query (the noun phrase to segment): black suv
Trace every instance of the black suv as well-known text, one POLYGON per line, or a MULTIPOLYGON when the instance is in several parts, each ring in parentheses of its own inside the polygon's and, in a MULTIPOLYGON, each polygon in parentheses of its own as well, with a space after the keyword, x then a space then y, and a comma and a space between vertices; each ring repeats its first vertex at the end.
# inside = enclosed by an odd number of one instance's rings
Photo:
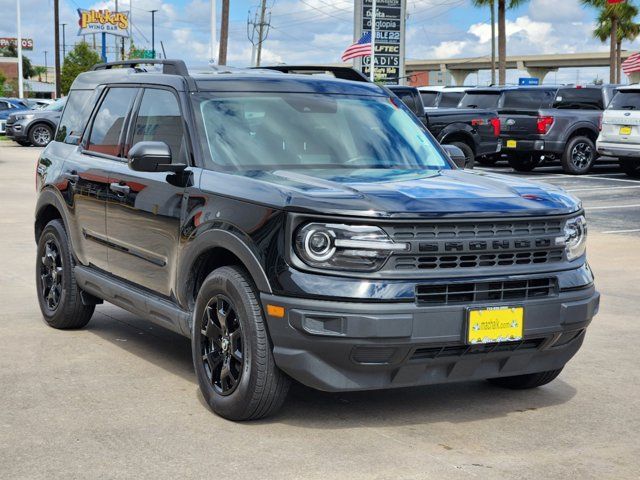
POLYGON ((579 348, 600 301, 585 256, 586 226, 581 203, 561 190, 492 174, 458 169, 421 123, 384 89, 371 83, 257 70, 222 70, 190 75, 182 61, 126 61, 98 66, 74 80, 55 138, 42 152, 35 171, 38 196, 35 218, 37 296, 45 321, 54 328, 81 328, 89 322, 96 304, 105 300, 191 338, 194 366, 203 396, 216 413, 235 420, 259 418, 277 410, 285 398, 291 378, 325 391, 365 390, 484 378, 510 388, 532 388, 552 381, 579 348), (162 67, 161 73, 141 67, 150 62, 162 67))

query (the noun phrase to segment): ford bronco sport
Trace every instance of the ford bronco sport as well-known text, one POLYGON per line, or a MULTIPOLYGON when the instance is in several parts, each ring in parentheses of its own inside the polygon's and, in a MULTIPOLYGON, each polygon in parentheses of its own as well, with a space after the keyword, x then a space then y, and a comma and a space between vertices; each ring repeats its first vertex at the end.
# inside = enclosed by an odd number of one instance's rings
POLYGON ((234 420, 256 419, 275 412, 284 401, 291 379, 324 391, 366 390, 480 379, 508 388, 532 388, 551 382, 580 347, 600 299, 585 257, 586 223, 580 202, 560 189, 488 173, 459 170, 410 110, 373 83, 259 70, 224 70, 190 74, 182 61, 159 60, 104 63, 74 80, 55 138, 43 151, 37 163, 36 180, 38 196, 35 218, 37 296, 45 321, 56 329, 82 328, 89 322, 96 304, 106 301, 191 338, 194 367, 203 396, 215 413, 234 420))

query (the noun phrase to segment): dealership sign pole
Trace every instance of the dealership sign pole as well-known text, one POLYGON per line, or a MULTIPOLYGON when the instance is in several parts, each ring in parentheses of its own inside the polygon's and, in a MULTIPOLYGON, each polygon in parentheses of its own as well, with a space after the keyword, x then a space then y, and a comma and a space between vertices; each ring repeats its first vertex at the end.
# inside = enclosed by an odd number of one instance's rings
POLYGON ((17 44, 18 66, 18 76, 19 98, 24 98, 23 75, 22 41, 21 30, 21 16, 20 11, 21 9, 20 0, 16 0, 17 16, 17 44))

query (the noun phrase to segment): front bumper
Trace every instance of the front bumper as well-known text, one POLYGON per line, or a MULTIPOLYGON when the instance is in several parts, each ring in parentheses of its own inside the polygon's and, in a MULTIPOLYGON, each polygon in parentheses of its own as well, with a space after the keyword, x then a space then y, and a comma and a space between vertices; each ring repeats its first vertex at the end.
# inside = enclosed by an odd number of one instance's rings
POLYGON ((602 142, 598 141, 596 145, 597 151, 600 155, 616 157, 631 158, 640 158, 640 145, 615 143, 611 142, 602 142))
MULTIPOLYGON (((289 375, 304 384, 320 390, 331 391, 363 390, 401 387, 518 375, 558 369, 565 365, 579 349, 584 338, 584 331, 599 308, 599 295, 592 285, 578 290, 560 291, 556 296, 515 302, 525 308, 524 340, 520 342, 471 346, 464 344, 467 305, 420 306, 414 302, 359 303, 305 299, 262 294, 261 298, 265 313, 267 303, 285 307, 285 318, 266 317, 273 345, 276 364, 289 375)), ((497 302, 489 305, 513 305, 513 302, 497 302)))
POLYGON ((23 140, 27 139, 28 130, 27 125, 22 123, 18 121, 14 123, 6 123, 6 136, 14 140, 23 140))

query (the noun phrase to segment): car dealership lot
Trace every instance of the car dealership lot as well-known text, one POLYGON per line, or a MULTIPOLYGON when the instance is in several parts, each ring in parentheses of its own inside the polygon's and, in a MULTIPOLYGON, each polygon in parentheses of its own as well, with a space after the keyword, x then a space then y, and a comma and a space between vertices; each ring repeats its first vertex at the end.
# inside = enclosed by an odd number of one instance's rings
POLYGON ((559 167, 544 167, 527 174, 515 174, 501 164, 488 170, 545 181, 564 187, 583 199, 590 223, 589 257, 603 297, 601 311, 590 328, 583 348, 556 381, 535 391, 504 391, 476 382, 367 393, 327 394, 296 386, 279 415, 259 422, 238 424, 223 420, 208 411, 198 391, 188 341, 113 306, 102 305, 86 329, 72 332, 55 331, 42 323, 35 295, 33 264, 35 252, 33 229, 35 149, 10 146, 0 142, 0 194, 2 239, 0 279, 0 478, 199 478, 210 476, 242 478, 409 478, 636 478, 640 462, 640 414, 635 406, 640 392, 638 310, 640 306, 639 289, 640 183, 620 174, 615 166, 600 165, 587 177, 564 176, 559 167))

